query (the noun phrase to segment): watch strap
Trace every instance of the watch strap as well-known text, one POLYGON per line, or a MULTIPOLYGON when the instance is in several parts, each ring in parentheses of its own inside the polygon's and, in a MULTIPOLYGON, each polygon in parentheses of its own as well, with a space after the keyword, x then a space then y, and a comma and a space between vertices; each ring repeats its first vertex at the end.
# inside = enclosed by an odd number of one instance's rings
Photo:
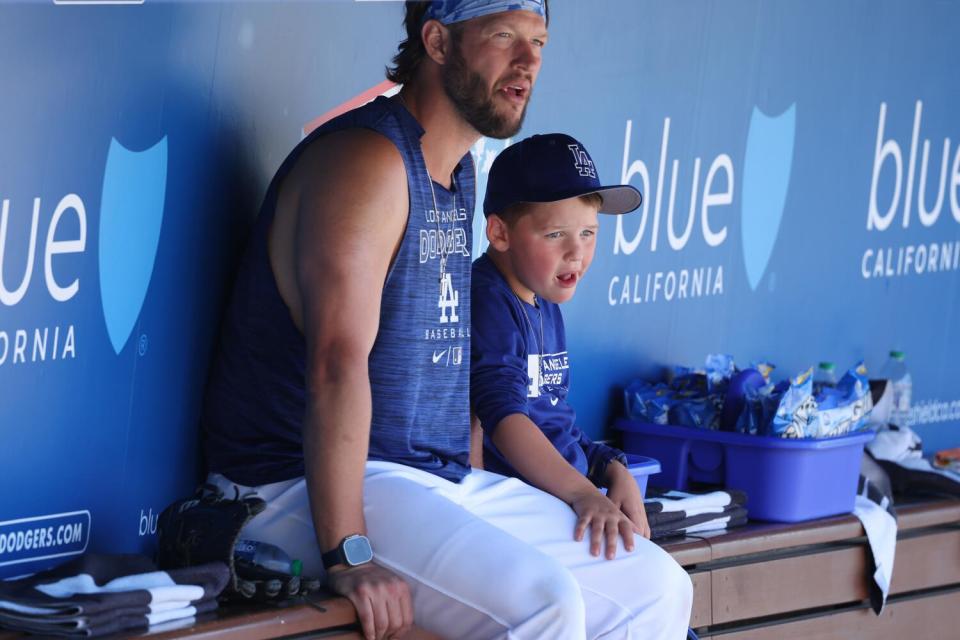
POLYGON ((325 570, 340 564, 347 564, 345 555, 342 548, 342 542, 332 550, 322 553, 321 558, 325 570))

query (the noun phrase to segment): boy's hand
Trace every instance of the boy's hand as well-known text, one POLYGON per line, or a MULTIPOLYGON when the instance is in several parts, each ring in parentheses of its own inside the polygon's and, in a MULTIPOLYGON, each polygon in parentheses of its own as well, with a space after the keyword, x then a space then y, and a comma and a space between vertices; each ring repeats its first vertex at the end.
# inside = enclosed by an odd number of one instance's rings
POLYGON ((636 532, 649 540, 651 533, 639 487, 633 475, 619 461, 613 460, 607 466, 608 499, 615 505, 627 516, 633 525, 636 532))
POLYGON ((582 540, 588 526, 591 530, 590 554, 599 557, 603 540, 605 540, 606 548, 605 556, 609 561, 615 557, 618 535, 622 536, 626 551, 632 551, 634 547, 634 526, 626 514, 615 504, 595 488, 591 486, 589 491, 577 494, 570 503, 578 518, 573 537, 578 541, 582 540))

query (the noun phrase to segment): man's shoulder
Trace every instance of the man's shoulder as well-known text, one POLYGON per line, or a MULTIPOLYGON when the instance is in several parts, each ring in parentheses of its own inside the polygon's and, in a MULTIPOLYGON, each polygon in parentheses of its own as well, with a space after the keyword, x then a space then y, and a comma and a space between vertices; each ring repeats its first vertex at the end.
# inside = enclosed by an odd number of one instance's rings
POLYGON ((399 150, 391 140, 381 133, 367 128, 356 127, 332 131, 314 140, 303 150, 297 164, 301 166, 306 165, 312 169, 335 169, 346 167, 357 170, 361 173, 373 173, 385 169, 403 169, 403 159, 399 150))
POLYGON ((403 159, 397 147, 385 136, 375 131, 362 128, 351 128, 331 132, 314 140, 303 150, 290 171, 287 183, 304 197, 314 193, 328 197, 337 191, 373 194, 387 192, 392 199, 398 197, 406 190, 406 172, 403 159))
POLYGON ((302 148, 292 153, 298 155, 297 164, 306 164, 320 163, 330 165, 354 165, 361 170, 376 171, 385 163, 402 169, 403 159, 393 131, 411 127, 397 116, 396 108, 390 100, 379 98, 371 102, 341 114, 320 126, 301 143, 302 148))

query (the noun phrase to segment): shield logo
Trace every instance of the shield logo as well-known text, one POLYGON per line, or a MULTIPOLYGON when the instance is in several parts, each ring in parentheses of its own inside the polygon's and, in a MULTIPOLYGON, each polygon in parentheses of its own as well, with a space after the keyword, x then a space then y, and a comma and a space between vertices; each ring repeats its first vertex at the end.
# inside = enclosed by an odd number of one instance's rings
POLYGON ((754 107, 748 132, 744 163, 741 230, 743 252, 747 276, 751 289, 755 290, 766 270, 778 233, 790 180, 794 146, 796 105, 794 104, 778 116, 770 117, 754 107))
POLYGON ((99 234, 99 268, 102 305, 107 331, 114 350, 118 355, 125 345, 138 319, 151 278, 158 244, 164 208, 167 172, 167 140, 166 136, 151 148, 138 152, 127 149, 115 139, 111 140, 104 173, 101 203, 99 234))

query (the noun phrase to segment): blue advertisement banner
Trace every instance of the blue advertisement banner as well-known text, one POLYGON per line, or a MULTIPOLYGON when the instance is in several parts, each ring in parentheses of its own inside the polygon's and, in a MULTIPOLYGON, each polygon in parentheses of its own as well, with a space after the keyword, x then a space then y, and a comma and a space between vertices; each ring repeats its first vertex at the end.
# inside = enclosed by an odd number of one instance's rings
MULTIPOLYGON (((602 223, 596 260, 576 298, 565 307, 573 372, 572 402, 583 419, 602 426, 619 407, 611 385, 637 376, 656 377, 675 364, 700 365, 708 353, 730 353, 741 366, 762 360, 774 363, 781 378, 795 375, 820 361, 834 361, 842 371, 863 359, 870 374, 878 376, 890 349, 905 350, 914 385, 914 424, 929 451, 955 444, 959 404, 950 364, 960 353, 955 330, 960 239, 960 154, 954 142, 960 127, 955 108, 960 91, 944 61, 959 7, 926 4, 710 3, 680 7, 641 3, 619 5, 618 19, 605 25, 605 49, 588 52, 558 45, 545 65, 529 122, 539 130, 574 130, 591 150, 605 181, 630 181, 647 196, 639 212, 602 223), (567 109, 550 108, 559 103, 578 105, 567 109)), ((580 25, 592 20, 589 8, 579 4, 567 19, 580 25)))
POLYGON ((0 567, 4 567, 6 572, 18 572, 16 565, 31 564, 48 560, 64 559, 85 552, 90 538, 91 516, 88 510, 73 512, 0 522, 0 567))
MULTIPOLYGON (((660 2, 609 0, 601 3, 554 0, 543 67, 521 136, 560 130, 585 142, 605 183, 630 182, 645 194, 641 209, 624 217, 602 217, 595 260, 573 300, 563 307, 570 351, 571 401, 587 434, 607 438, 609 421, 622 410, 621 388, 635 377, 657 378, 675 364, 698 365, 711 353, 730 353, 740 365, 769 360, 784 379, 826 359, 845 369, 861 359, 876 376, 891 348, 903 349, 914 384, 913 424, 930 452, 960 440, 960 399, 952 366, 960 357, 958 277, 960 266, 960 89, 953 60, 960 4, 937 2, 660 2)), ((0 110, 0 436, 0 467, 5 486, 0 499, 0 577, 36 571, 84 549, 152 552, 158 514, 167 503, 190 492, 202 474, 197 417, 220 316, 242 243, 272 174, 303 135, 339 109, 397 90, 382 75, 403 34, 401 2, 150 2, 129 5, 39 2, 0 4, 0 73, 6 89, 0 110)), ((481 195, 492 161, 511 141, 480 139, 473 148, 481 195)), ((481 215, 474 220, 474 255, 484 250, 481 215)))

